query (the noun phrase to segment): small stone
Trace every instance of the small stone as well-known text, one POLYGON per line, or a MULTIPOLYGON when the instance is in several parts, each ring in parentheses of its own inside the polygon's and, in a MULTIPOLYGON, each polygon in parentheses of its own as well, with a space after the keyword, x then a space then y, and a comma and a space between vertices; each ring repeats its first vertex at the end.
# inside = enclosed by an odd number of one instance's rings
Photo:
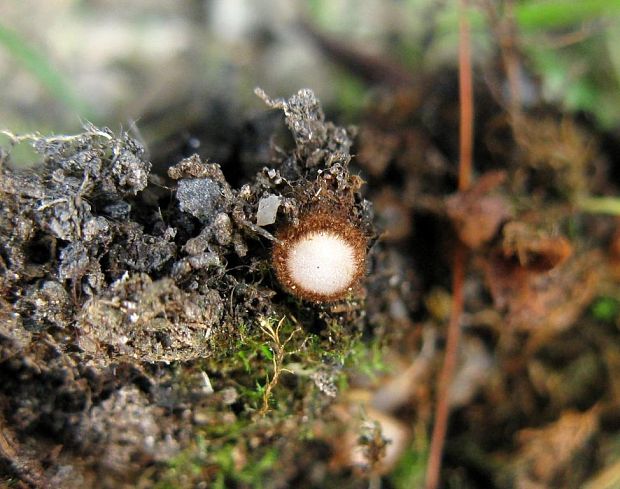
POLYGON ((198 178, 194 179, 184 179, 179 181, 177 192, 177 198, 182 211, 190 213, 195 217, 203 221, 211 219, 216 212, 222 200, 222 196, 220 187, 218 183, 208 178, 198 178))
POLYGON ((259 226, 264 226, 272 224, 275 222, 278 209, 281 203, 281 198, 274 195, 270 195, 270 196, 263 198, 259 201, 256 224, 259 226))

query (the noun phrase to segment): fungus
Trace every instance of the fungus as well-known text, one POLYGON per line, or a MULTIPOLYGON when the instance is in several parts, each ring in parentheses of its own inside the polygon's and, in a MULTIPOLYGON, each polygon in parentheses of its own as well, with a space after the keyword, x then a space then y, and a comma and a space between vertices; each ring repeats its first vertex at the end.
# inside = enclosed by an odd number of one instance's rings
POLYGON ((276 235, 277 241, 273 248, 272 261, 278 280, 287 291, 300 298, 317 302, 329 302, 342 299, 357 286, 365 271, 365 266, 367 239, 359 227, 340 210, 314 206, 301 216, 297 225, 287 225, 279 229, 276 235))

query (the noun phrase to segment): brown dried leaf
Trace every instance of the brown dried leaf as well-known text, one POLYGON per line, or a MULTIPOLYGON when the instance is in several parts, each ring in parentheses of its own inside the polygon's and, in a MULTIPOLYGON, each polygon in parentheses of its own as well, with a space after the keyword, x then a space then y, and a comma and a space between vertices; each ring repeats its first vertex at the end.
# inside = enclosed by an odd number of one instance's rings
POLYGON ((493 189, 502 183, 506 175, 502 172, 488 172, 480 178, 473 188, 467 191, 458 193, 448 198, 446 202, 446 208, 448 215, 453 222, 460 240, 469 247, 474 249, 478 248, 493 238, 497 232, 500 225, 511 216, 511 209, 503 197, 498 195, 485 195, 493 189))
POLYGON ((506 224, 503 230, 504 239, 502 245, 502 252, 505 258, 517 260, 520 266, 532 271, 544 272, 552 269, 562 264, 572 253, 572 247, 568 240, 561 236, 550 235, 544 231, 540 231, 523 222, 514 221, 506 224))
POLYGON ((542 273, 523 267, 515 259, 508 259, 500 252, 492 256, 484 266, 486 281, 497 308, 505 311, 505 324, 512 330, 528 331, 534 333, 533 343, 539 343, 572 325, 591 301, 596 291, 597 284, 601 274, 598 266, 601 257, 595 252, 581 254, 568 261, 562 266, 548 272, 542 273))
POLYGON ((571 470, 571 461, 586 450, 586 444, 598 429, 599 415, 599 410, 597 406, 583 413, 572 411, 565 411, 558 420, 544 427, 535 429, 528 428, 517 432, 517 441, 520 446, 516 461, 517 471, 516 487, 520 488, 539 487, 556 487, 555 482, 565 472, 571 470))

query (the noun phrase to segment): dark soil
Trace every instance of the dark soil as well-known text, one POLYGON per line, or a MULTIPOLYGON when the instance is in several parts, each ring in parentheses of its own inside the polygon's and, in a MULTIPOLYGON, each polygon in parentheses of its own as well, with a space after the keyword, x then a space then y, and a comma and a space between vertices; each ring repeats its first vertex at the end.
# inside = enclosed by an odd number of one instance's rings
POLYGON ((618 457, 620 386, 615 372, 620 364, 620 235, 615 218, 584 213, 580 205, 587 197, 617 192, 612 156, 599 146, 592 127, 543 107, 525 113, 517 125, 488 93, 477 93, 476 182, 468 192, 456 193, 457 121, 454 77, 444 76, 435 84, 401 89, 372 103, 357 128, 344 129, 326 121, 313 92, 303 89, 288 100, 273 100, 257 91, 272 111, 245 124, 234 123, 224 141, 217 136, 222 161, 209 162, 210 154, 193 154, 178 141, 173 150, 150 154, 156 171, 133 136, 87 125, 79 136, 13 138, 13 144, 32 144, 41 158, 33 168, 12 168, 9 147, 0 152, 0 315, 0 481, 11 487, 357 487, 382 479, 386 487, 415 487, 422 479, 434 404, 433 397, 448 316, 451 260, 457 240, 468 247, 464 333, 452 402, 453 414, 447 443, 444 474, 449 487, 487 488, 600 487, 593 477, 618 457), (277 284, 269 253, 278 227, 296 222, 319 198, 345 209, 369 239, 367 275, 362 285, 343 301, 320 303, 297 299, 277 284))

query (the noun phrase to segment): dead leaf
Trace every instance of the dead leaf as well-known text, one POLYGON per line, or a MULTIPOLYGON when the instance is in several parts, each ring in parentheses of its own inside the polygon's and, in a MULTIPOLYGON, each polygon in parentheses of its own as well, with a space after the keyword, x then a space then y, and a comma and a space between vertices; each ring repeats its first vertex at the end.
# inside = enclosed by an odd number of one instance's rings
POLYGON ((517 471, 517 480, 515 486, 519 488, 542 487, 556 487, 553 482, 565 472, 571 470, 571 461, 587 450, 586 444, 598 430, 599 416, 599 408, 596 406, 583 413, 572 411, 565 411, 558 420, 543 427, 534 429, 529 428, 519 431, 516 436, 519 447, 516 461, 517 471))
POLYGON ((507 260, 516 259, 521 267, 534 271, 543 272, 550 270, 562 264, 572 253, 572 247, 567 239, 562 236, 550 234, 543 230, 539 230, 528 223, 518 221, 514 221, 504 225, 503 234, 502 253, 507 260))
POLYGON ((472 249, 476 249, 491 240, 496 234, 501 224, 511 216, 511 210, 505 199, 499 195, 488 195, 488 193, 503 182, 506 176, 504 172, 488 172, 480 178, 478 182, 469 190, 465 192, 460 192, 448 198, 446 202, 446 210, 455 227, 461 241, 472 249))

